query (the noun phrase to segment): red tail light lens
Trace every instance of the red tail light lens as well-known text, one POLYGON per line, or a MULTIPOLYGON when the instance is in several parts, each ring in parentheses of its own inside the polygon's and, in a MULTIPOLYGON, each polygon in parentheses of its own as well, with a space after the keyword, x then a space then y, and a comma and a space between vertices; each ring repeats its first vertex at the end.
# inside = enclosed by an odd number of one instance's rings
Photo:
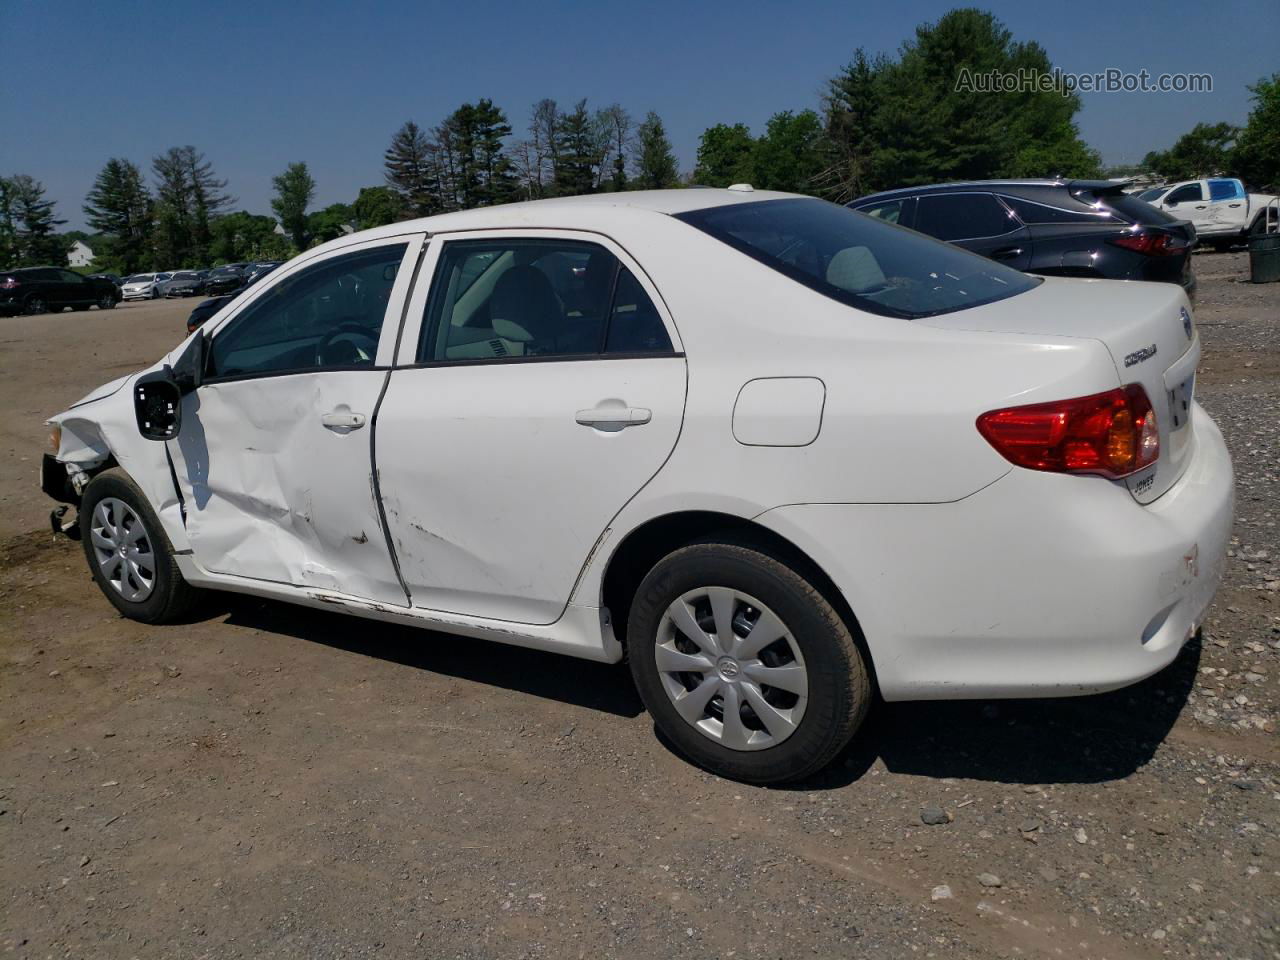
POLYGON ((1164 233, 1144 232, 1142 233, 1127 233, 1106 238, 1109 243, 1147 255, 1156 256, 1170 255, 1182 251, 1187 245, 1185 241, 1164 233))
POLYGON ((982 414, 976 422, 979 432, 1000 454, 1015 465, 1043 471, 1096 474, 1119 480, 1155 463, 1160 452, 1156 416, 1142 385, 1133 384, 1107 392, 1063 401, 1007 408, 982 414))

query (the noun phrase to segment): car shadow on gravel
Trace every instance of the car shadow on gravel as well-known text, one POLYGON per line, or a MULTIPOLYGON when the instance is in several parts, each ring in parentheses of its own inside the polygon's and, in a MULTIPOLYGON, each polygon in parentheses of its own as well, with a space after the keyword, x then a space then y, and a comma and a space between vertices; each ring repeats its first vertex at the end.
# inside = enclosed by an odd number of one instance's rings
POLYGON ((807 790, 839 788, 858 780, 879 758, 890 772, 938 778, 950 777, 1013 784, 1096 783, 1124 778, 1147 764, 1178 718, 1196 681, 1201 654, 1201 637, 1189 641, 1176 660, 1164 670, 1139 684, 1106 694, 1083 697, 1026 700, 877 703, 859 735, 841 757, 820 774, 800 786, 807 790))
POLYGON ((644 710, 626 668, 473 638, 461 638, 433 631, 321 611, 273 601, 226 595, 220 611, 230 624, 293 637, 352 653, 446 676, 536 696, 628 718, 637 717, 644 710))

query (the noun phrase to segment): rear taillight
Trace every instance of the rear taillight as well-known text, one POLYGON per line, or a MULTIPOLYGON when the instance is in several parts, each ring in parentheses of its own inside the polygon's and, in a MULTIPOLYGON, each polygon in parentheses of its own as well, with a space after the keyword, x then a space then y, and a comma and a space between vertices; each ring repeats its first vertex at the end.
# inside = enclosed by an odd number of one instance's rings
POLYGON ((10 276, 6 277, 0 278, 0 289, 4 289, 8 290, 15 289, 20 286, 20 282, 15 278, 10 276))
POLYGON ((1153 464, 1159 456, 1159 440, 1155 414, 1142 385, 1133 384, 1107 392, 1061 401, 1007 408, 982 414, 977 421, 978 430, 999 453, 1015 465, 1045 471, 1096 474, 1115 479, 1125 477, 1153 464))
POLYGON ((1107 242, 1117 246, 1151 256, 1169 255, 1180 252, 1188 246, 1186 241, 1168 234, 1155 232, 1141 232, 1137 233, 1125 233, 1107 238, 1107 242))

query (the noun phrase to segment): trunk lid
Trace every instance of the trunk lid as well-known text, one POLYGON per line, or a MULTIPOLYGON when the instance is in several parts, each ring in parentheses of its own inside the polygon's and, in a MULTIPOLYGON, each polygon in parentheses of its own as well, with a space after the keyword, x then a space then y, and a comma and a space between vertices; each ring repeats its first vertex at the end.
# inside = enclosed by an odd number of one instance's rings
POLYGON ((1192 453, 1188 426, 1201 347, 1185 293, 1175 284, 1081 279, 1046 278, 1039 287, 1024 294, 973 309, 912 322, 950 329, 1041 336, 1086 338, 1100 341, 1109 351, 1120 386, 1141 383, 1155 411, 1160 440, 1160 453, 1156 464, 1123 480, 1137 501, 1149 504, 1170 488, 1182 474, 1192 453))

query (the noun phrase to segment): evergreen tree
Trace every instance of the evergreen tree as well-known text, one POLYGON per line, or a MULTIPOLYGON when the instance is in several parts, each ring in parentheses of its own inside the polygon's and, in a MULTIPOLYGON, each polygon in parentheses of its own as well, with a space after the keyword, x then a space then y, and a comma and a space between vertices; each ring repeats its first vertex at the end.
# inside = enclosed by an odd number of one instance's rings
POLYGON ((12 206, 12 194, 11 185, 8 179, 0 176, 0 270, 16 266, 18 258, 16 235, 16 227, 13 219, 12 206))
POLYGON ((875 166, 877 145, 875 129, 879 99, 878 83, 887 70, 887 60, 882 55, 872 62, 860 47, 847 67, 830 83, 824 103, 826 119, 823 149, 824 168, 819 174, 820 193, 835 202, 843 203, 877 189, 881 181, 875 166))
POLYGON ((284 259, 289 250, 287 241, 274 232, 275 222, 270 216, 250 214, 244 210, 216 217, 211 223, 211 233, 210 262, 215 264, 256 260, 284 259))
POLYGON ((43 184, 26 174, 16 174, 7 179, 8 206, 13 227, 13 242, 16 266, 52 265, 65 266, 67 262, 66 243, 56 234, 56 227, 66 222, 53 216, 54 202, 46 199, 43 184))
POLYGON ((638 130, 636 148, 636 167, 637 173, 633 186, 639 189, 660 189, 677 186, 679 177, 677 162, 660 117, 651 110, 638 130))
POLYGON ((397 131, 384 155, 387 183, 396 194, 402 209, 410 217, 428 216, 440 209, 438 162, 432 145, 426 133, 412 121, 408 121, 397 131))
POLYGON ((597 184, 597 173, 600 157, 600 145, 599 130, 586 106, 587 100, 583 99, 577 103, 573 111, 560 116, 555 132, 556 162, 554 186, 556 195, 563 196, 579 195, 594 192, 597 184))
POLYGON ((234 201, 223 192, 227 183, 213 174, 212 165, 192 146, 174 147, 154 158, 152 166, 156 179, 155 224, 153 235, 155 258, 162 270, 185 266, 200 266, 208 262, 212 239, 211 222, 218 211, 234 201))
POLYGON ((149 264, 151 255, 152 201, 139 168, 127 159, 111 158, 97 176, 83 206, 88 226, 106 235, 95 249, 95 264, 104 269, 113 269, 125 275, 139 272, 149 264))
POLYGON ((306 249, 308 236, 306 210, 315 196, 315 181, 311 176, 305 162, 289 163, 284 172, 273 178, 272 183, 277 195, 271 200, 271 207, 297 250, 306 249))
POLYGON ((512 133, 505 114, 488 99, 481 99, 475 104, 464 104, 452 113, 435 132, 436 149, 439 155, 445 207, 452 209, 466 209, 506 202, 514 198, 517 186, 512 160, 505 152, 504 141, 512 133))
POLYGON ((732 125, 718 124, 705 130, 700 139, 693 179, 696 184, 707 186, 724 187, 741 182, 754 182, 753 163, 754 141, 747 126, 741 123, 732 125))

